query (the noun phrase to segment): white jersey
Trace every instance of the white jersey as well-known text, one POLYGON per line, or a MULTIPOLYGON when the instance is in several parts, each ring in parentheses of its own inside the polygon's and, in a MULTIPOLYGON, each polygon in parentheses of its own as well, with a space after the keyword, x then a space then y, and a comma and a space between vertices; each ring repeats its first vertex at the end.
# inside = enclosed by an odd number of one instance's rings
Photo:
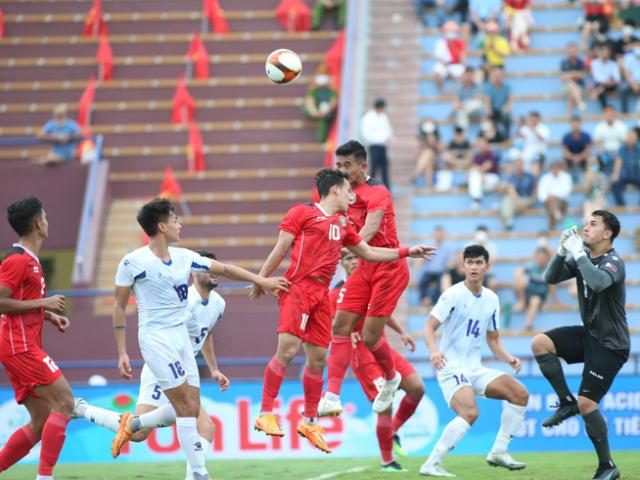
POLYGON ((499 300, 497 295, 490 289, 483 287, 480 295, 474 295, 462 281, 452 286, 443 292, 431 313, 443 326, 444 330, 442 339, 440 343, 440 349, 448 361, 444 369, 465 367, 469 369, 481 368, 481 349, 486 340, 486 331, 497 331, 499 327, 499 300))
POLYGON ((224 312, 225 308, 225 300, 216 292, 212 290, 209 294, 208 300, 203 301, 199 293, 194 285, 189 288, 188 295, 188 309, 190 313, 190 317, 187 323, 187 328, 195 356, 197 355, 209 333, 220 319, 224 312))
POLYGON ((118 266, 115 282, 116 286, 132 287, 138 306, 138 325, 139 335, 148 331, 185 324, 189 318, 190 313, 187 308, 188 286, 191 272, 207 272, 213 261, 185 248, 169 247, 170 261, 164 262, 151 251, 149 247, 145 246, 135 250, 124 257, 118 266))

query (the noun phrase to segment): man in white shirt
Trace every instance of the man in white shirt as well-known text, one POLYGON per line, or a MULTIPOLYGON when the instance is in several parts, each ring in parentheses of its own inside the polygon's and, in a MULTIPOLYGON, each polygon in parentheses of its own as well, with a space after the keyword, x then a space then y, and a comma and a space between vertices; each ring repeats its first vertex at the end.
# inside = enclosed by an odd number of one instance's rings
MULTIPOLYGON (((199 376, 186 324, 190 315, 188 308, 188 281, 192 272, 201 272, 222 275, 228 278, 256 283, 269 292, 287 289, 288 281, 282 277, 264 278, 239 267, 206 258, 190 250, 169 246, 180 240, 181 225, 172 204, 167 199, 157 198, 144 205, 137 215, 137 221, 150 239, 149 244, 126 255, 120 263, 116 274, 113 324, 119 356, 118 369, 121 375, 128 380, 132 378, 132 371, 126 347, 125 324, 125 312, 131 292, 135 296, 138 307, 138 340, 142 356, 155 378, 160 390, 164 393, 175 410, 177 437, 191 469, 191 480, 205 480, 209 478, 205 464, 205 455, 202 439, 197 431, 197 419, 200 409, 199 376)), ((121 419, 118 431, 112 445, 112 454, 114 458, 118 456, 122 447, 134 434, 131 415, 125 414, 121 419)))
POLYGON ((513 470, 525 469, 526 464, 514 460, 507 451, 508 445, 523 423, 529 395, 525 387, 512 377, 502 371, 484 367, 481 362, 481 348, 485 340, 495 357, 507 363, 518 373, 521 367, 520 360, 507 352, 500 341, 499 332, 499 299, 493 291, 482 286, 484 275, 488 267, 489 255, 485 248, 479 245, 470 245, 463 251, 465 280, 450 287, 441 296, 431 313, 424 329, 424 338, 430 353, 432 366, 437 370, 438 382, 447 403, 458 415, 446 425, 438 441, 426 462, 420 467, 420 475, 447 477, 455 477, 440 465, 447 453, 454 448, 469 430, 478 417, 476 395, 504 401, 500 429, 492 448, 486 459, 490 466, 498 466, 513 470), (440 345, 436 345, 436 330, 444 324, 444 331, 440 345))
POLYGON ((614 161, 620 148, 626 140, 628 129, 624 123, 616 118, 616 113, 613 107, 607 106, 604 111, 604 120, 597 124, 594 131, 594 140, 596 153, 601 163, 604 174, 612 175, 614 161))
POLYGON ((547 213, 548 219, 549 231, 554 230, 556 224, 563 219, 568 207, 568 202, 572 189, 572 179, 570 174, 562 170, 562 163, 559 161, 554 161, 550 167, 550 171, 541 176, 538 185, 538 201, 543 204, 547 213))
POLYGON ((361 135, 369 150, 369 154, 371 161, 371 169, 370 174, 374 179, 380 169, 383 182, 388 189, 391 190, 388 171, 388 165, 387 146, 393 135, 393 131, 386 113, 386 100, 377 98, 372 109, 366 112, 361 121, 361 135))
POLYGON ((522 157, 525 163, 525 170, 537 175, 539 173, 547 155, 547 145, 550 135, 550 131, 548 127, 540 121, 540 113, 532 110, 529 114, 524 124, 520 128, 518 134, 524 141, 524 146, 522 152, 522 157))
POLYGON ((611 59, 611 51, 609 45, 601 45, 598 49, 598 57, 591 62, 591 74, 595 84, 594 88, 591 92, 590 96, 592 100, 598 99, 603 110, 607 105, 607 95, 616 91, 621 81, 621 74, 617 63, 611 59))
MULTIPOLYGON (((631 99, 635 97, 637 99, 640 95, 640 41, 637 42, 632 50, 624 55, 622 62, 623 80, 621 91, 621 104, 623 113, 629 113, 631 99)), ((636 112, 640 113, 640 102, 636 102, 636 112)))

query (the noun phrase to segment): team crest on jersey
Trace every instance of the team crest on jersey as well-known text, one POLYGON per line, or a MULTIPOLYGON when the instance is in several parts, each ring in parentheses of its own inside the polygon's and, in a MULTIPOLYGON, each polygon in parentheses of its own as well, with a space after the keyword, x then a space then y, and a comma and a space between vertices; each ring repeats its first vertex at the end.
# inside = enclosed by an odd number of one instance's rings
POLYGON ((33 272, 35 273, 39 273, 39 268, 36 266, 33 267, 33 272))
POLYGON ((357 197, 354 191, 350 196, 349 199, 349 204, 353 205, 356 201, 357 197))
POLYGON ((603 266, 611 271, 615 273, 618 271, 618 267, 615 264, 608 262, 603 266))
POLYGON ((347 226, 347 221, 345 217, 339 217, 339 221, 342 226, 345 227, 347 226))

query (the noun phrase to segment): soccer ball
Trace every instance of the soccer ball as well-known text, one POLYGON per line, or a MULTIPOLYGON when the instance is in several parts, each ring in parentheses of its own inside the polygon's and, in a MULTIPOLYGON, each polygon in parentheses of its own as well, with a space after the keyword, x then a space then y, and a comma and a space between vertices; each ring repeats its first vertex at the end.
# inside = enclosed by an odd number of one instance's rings
POLYGON ((300 58, 295 52, 287 49, 279 49, 270 53, 267 58, 265 65, 266 75, 273 82, 279 84, 287 84, 299 77, 302 71, 302 66, 300 58))

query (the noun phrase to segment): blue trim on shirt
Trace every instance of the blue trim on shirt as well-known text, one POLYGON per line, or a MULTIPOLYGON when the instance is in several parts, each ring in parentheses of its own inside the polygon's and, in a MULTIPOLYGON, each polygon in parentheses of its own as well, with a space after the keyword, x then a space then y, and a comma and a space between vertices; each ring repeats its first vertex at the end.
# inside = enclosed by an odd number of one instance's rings
POLYGON ((144 271, 138 274, 139 275, 134 276, 134 284, 135 282, 135 281, 140 280, 146 278, 146 271, 144 271))
POLYGON ((495 330, 499 330, 497 329, 496 318, 496 312, 495 309, 492 315, 492 319, 493 329, 495 330))
POLYGON ((207 271, 210 269, 207 266, 199 264, 195 262, 192 262, 191 267, 191 269, 197 269, 205 271, 207 271))
POLYGON ((207 306, 209 302, 209 299, 205 299, 207 300, 202 300, 201 303, 203 306, 207 306))
POLYGON ((172 264, 172 260, 170 259, 171 260, 167 261, 162 260, 162 263, 167 266, 171 266, 172 264))

